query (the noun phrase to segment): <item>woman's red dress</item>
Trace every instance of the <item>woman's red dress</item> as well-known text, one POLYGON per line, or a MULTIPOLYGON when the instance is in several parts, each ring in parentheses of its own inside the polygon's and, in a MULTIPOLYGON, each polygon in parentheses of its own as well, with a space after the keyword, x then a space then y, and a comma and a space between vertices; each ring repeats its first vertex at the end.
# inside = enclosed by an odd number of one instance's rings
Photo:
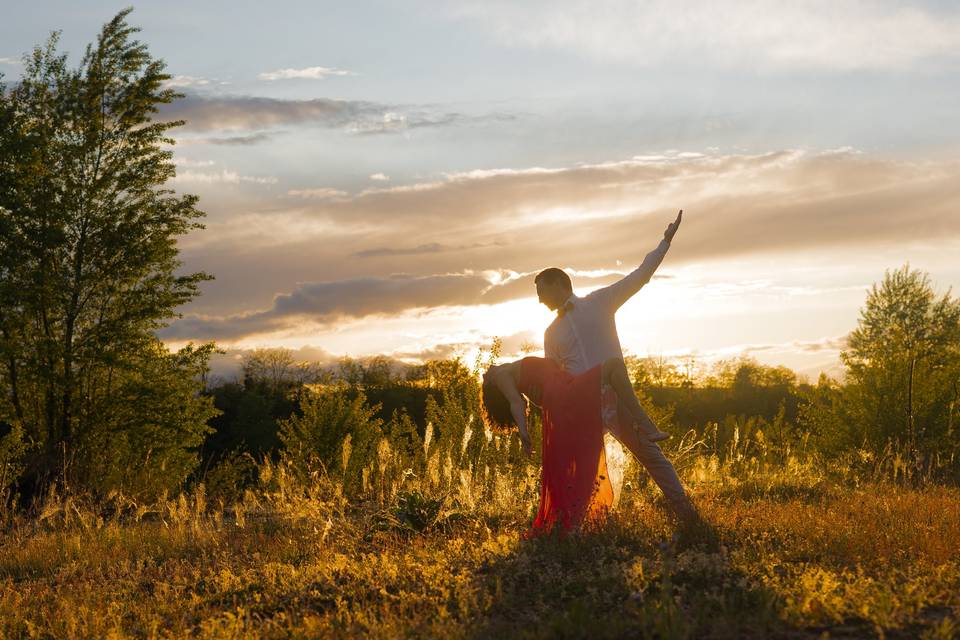
POLYGON ((586 523, 595 523, 606 515, 613 502, 613 492, 606 467, 601 409, 601 370, 599 366, 576 376, 564 371, 553 360, 531 357, 521 360, 519 391, 526 394, 531 387, 538 386, 542 391, 541 401, 543 432, 541 489, 539 510, 532 526, 532 535, 550 532, 558 521, 565 530, 577 529, 586 523))

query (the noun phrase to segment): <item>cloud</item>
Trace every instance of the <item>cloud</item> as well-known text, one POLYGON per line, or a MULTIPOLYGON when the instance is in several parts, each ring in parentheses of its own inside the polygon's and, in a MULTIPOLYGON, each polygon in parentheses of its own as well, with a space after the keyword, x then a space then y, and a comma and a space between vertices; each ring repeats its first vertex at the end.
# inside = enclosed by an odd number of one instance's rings
POLYGON ((523 331, 505 336, 489 336, 475 333, 472 339, 453 342, 441 342, 414 350, 402 349, 389 354, 395 358, 404 361, 424 362, 430 360, 439 360, 466 357, 473 352, 480 350, 486 351, 488 356, 495 338, 500 340, 500 355, 499 362, 509 361, 528 354, 535 355, 542 353, 542 336, 538 335, 531 331, 523 331))
POLYGON ((953 162, 899 162, 872 158, 849 150, 815 153, 789 150, 753 155, 646 158, 561 168, 504 169, 450 174, 439 180, 364 191, 346 201, 323 205, 323 215, 334 220, 362 220, 382 227, 383 233, 400 239, 412 229, 435 237, 422 239, 421 245, 442 241, 436 236, 472 238, 481 243, 493 234, 512 238, 511 252, 520 270, 534 269, 551 253, 549 263, 564 262, 563 255, 574 255, 582 269, 608 265, 614 257, 637 261, 641 248, 656 240, 673 216, 668 202, 687 210, 687 219, 672 255, 686 261, 832 246, 872 246, 905 237, 933 239, 960 235, 960 218, 953 214, 960 203, 960 164, 953 162), (588 223, 590 242, 580 239, 588 223))
POLYGON ((187 121, 182 130, 189 131, 230 130, 260 130, 289 125, 311 124, 320 126, 341 127, 359 118, 382 114, 384 108, 374 103, 320 98, 308 100, 286 100, 263 97, 225 96, 216 97, 188 94, 183 98, 161 108, 160 115, 163 119, 187 121))
POLYGON ((0 64, 15 66, 19 66, 22 64, 21 60, 16 58, 10 57, 0 57, 0 64))
MULTIPOLYGON (((426 127, 440 127, 458 124, 482 124, 489 121, 503 121, 516 119, 517 115, 509 113, 495 113, 475 115, 407 105, 389 105, 372 102, 320 98, 305 100, 290 100, 262 97, 232 96, 206 96, 187 94, 186 96, 160 108, 160 119, 167 121, 182 120, 186 122, 178 131, 263 131, 282 127, 311 126, 340 129, 359 135, 394 133, 426 127)), ((229 144, 229 139, 221 143, 229 144)))
POLYGON ((268 176, 244 176, 232 171, 224 169, 219 172, 201 172, 188 169, 177 174, 171 181, 175 183, 189 183, 212 184, 216 183, 233 184, 247 183, 260 184, 275 184, 279 181, 276 177, 268 176))
POLYGON ((395 248, 383 247, 355 252, 352 255, 356 257, 376 257, 406 255, 418 255, 426 253, 435 253, 451 249, 438 243, 430 243, 408 248, 395 248))
POLYGON ((287 191, 288 196, 306 199, 319 199, 342 198, 350 196, 347 192, 331 188, 316 188, 312 189, 292 190, 287 191))
MULTIPOLYGON (((242 336, 294 327, 303 317, 326 324, 339 317, 402 314, 412 309, 483 305, 531 297, 533 276, 543 268, 555 265, 570 270, 577 291, 611 282, 640 263, 681 205, 686 219, 657 277, 669 277, 675 268, 708 268, 719 261, 784 260, 820 267, 833 264, 839 269, 864 256, 875 256, 881 267, 911 258, 915 246, 935 247, 943 253, 960 245, 960 163, 953 160, 912 162, 887 160, 847 150, 816 153, 786 150, 753 155, 665 155, 562 167, 507 168, 455 173, 422 182, 384 187, 341 198, 303 199, 292 209, 288 198, 257 209, 256 224, 240 220, 232 210, 222 224, 210 218, 207 231, 192 235, 186 263, 218 276, 198 304, 208 315, 179 322, 175 331, 187 337, 193 325, 203 336, 242 336), (277 291, 324 304, 296 316, 289 306, 273 306, 277 291), (383 275, 401 269, 413 274, 395 279, 383 275)), ((694 294, 733 302, 746 297, 791 300, 822 295, 824 287, 785 286, 772 270, 734 284, 714 284, 694 294)), ((690 291, 690 281, 678 278, 677 287, 690 291)))
POLYGON ((198 160, 182 157, 176 157, 172 162, 179 167, 189 167, 196 168, 212 166, 216 164, 214 160, 198 160))
MULTIPOLYGON (((280 331, 297 326, 304 321, 319 325, 329 325, 342 319, 405 313, 419 309, 486 304, 491 305, 534 295, 533 274, 518 274, 465 272, 424 276, 397 275, 386 277, 372 277, 300 284, 292 292, 276 295, 269 309, 220 317, 194 314, 185 316, 158 333, 162 338, 170 340, 195 339, 233 340, 253 335, 280 331)), ((609 284, 623 275, 612 273, 598 277, 579 278, 580 284, 609 284)))
POLYGON ((381 247, 359 251, 350 255, 362 258, 394 256, 407 256, 450 251, 465 251, 492 245, 479 244, 452 246, 445 245, 438 243, 429 243, 411 247, 403 248, 381 247))
POLYGON ((342 317, 361 317, 376 314, 399 313, 410 309, 455 304, 469 304, 476 301, 491 284, 482 275, 469 274, 446 274, 418 277, 400 275, 383 278, 358 278, 338 281, 307 283, 299 285, 294 291, 276 296, 270 309, 225 317, 186 316, 160 332, 163 338, 230 339, 282 329, 292 320, 307 318, 315 322, 328 323, 342 317))
POLYGON ((796 350, 806 353, 818 353, 822 351, 827 351, 840 352, 848 347, 848 335, 836 336, 813 341, 794 341, 792 344, 796 350))
POLYGON ((164 87, 175 88, 183 88, 209 85, 211 81, 205 78, 187 75, 176 75, 163 83, 164 87))
POLYGON ((693 353, 674 354, 678 356, 695 355, 711 361, 724 360, 733 357, 761 354, 767 359, 783 354, 790 354, 806 356, 821 354, 833 356, 832 363, 837 362, 835 358, 843 350, 847 348, 847 341, 848 335, 843 335, 825 337, 813 340, 793 340, 784 342, 735 344, 704 351, 697 351, 693 353))
POLYGON ((374 173, 369 176, 369 179, 375 181, 389 181, 391 178, 383 173, 374 173))
POLYGON ((251 146, 265 142, 274 138, 270 134, 264 133, 254 133, 256 134, 218 137, 181 138, 176 142, 180 145, 206 144, 218 146, 251 146))
POLYGON ((224 137, 211 137, 203 139, 204 144, 209 144, 223 146, 249 146, 268 141, 272 138, 269 134, 263 133, 224 137))
POLYGON ((507 45, 538 48, 543 47, 571 50, 596 58, 650 67, 672 63, 773 70, 786 69, 810 69, 830 71, 909 69, 935 58, 960 57, 960 15, 955 8, 910 6, 899 3, 856 0, 812 0, 805 2, 750 0, 719 3, 708 0, 688 0, 679 3, 671 0, 578 0, 511 2, 504 0, 465 0, 453 6, 453 14, 482 25, 507 45))
POLYGON ((257 76, 259 80, 272 81, 290 79, 306 79, 321 80, 330 76, 344 76, 355 75, 353 72, 319 66, 298 69, 290 68, 261 73, 257 76))

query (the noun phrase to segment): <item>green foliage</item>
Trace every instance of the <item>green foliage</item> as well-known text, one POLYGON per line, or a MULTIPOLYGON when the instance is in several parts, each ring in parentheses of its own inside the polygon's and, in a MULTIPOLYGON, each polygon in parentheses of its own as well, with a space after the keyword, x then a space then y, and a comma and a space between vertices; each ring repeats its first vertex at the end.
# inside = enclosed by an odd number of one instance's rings
MULTIPOLYGON (((83 408, 97 415, 97 428, 77 433, 72 464, 75 479, 79 486, 102 493, 117 489, 132 495, 148 498, 175 492, 195 469, 199 461, 196 451, 210 430, 206 423, 218 413, 210 396, 200 395, 202 376, 212 347, 188 348, 170 354, 158 341, 151 349, 142 351, 113 374, 113 390, 83 408)), ((83 423, 93 423, 92 417, 83 423)))
POLYGON ((24 460, 30 444, 25 440, 24 430, 17 424, 11 424, 8 432, 0 437, 0 512, 4 509, 10 496, 10 489, 25 469, 24 460))
POLYGON ((853 430, 852 437, 859 439, 872 451, 878 451, 891 441, 903 442, 912 450, 922 452, 957 446, 956 421, 960 411, 960 301, 952 299, 949 293, 937 298, 927 274, 905 267, 886 273, 882 284, 872 286, 857 327, 849 336, 847 349, 842 355, 850 379, 844 396, 851 418, 843 422, 853 430))
POLYGON ((390 507, 374 516, 373 531, 387 531, 401 533, 423 533, 435 530, 449 531, 451 526, 463 518, 463 514, 453 505, 448 506, 448 494, 435 498, 416 491, 399 493, 390 507))
POLYGON ((233 505, 242 499, 244 491, 249 487, 253 486, 257 479, 257 464, 255 459, 248 453, 238 450, 233 450, 222 455, 202 474, 202 482, 210 501, 223 505, 233 505))
POLYGON ((381 433, 382 422, 375 417, 376 409, 367 406, 365 396, 361 393, 351 395, 345 387, 336 385, 321 388, 315 392, 305 394, 301 399, 299 415, 295 414, 280 423, 279 439, 283 445, 283 457, 305 478, 323 471, 342 478, 345 485, 352 493, 365 489, 367 464, 376 448, 376 442, 381 433))
MULTIPOLYGON (((23 75, 13 89, 0 88, 0 382, 0 419, 12 416, 40 448, 29 464, 34 480, 41 485, 56 479, 74 485, 92 482, 99 489, 105 485, 94 470, 104 459, 104 446, 122 456, 123 463, 112 463, 103 477, 128 480, 131 472, 116 465, 159 460, 156 470, 181 479, 198 432, 194 424, 210 416, 205 409, 187 401, 189 382, 175 383, 174 378, 194 375, 198 369, 177 356, 164 357, 156 352, 153 333, 172 317, 175 309, 195 296, 205 273, 180 275, 176 237, 200 227, 196 196, 176 194, 163 186, 174 174, 168 131, 181 123, 153 122, 157 107, 179 96, 163 85, 168 78, 162 62, 152 58, 127 21, 127 9, 104 26, 95 44, 88 46, 76 70, 68 67, 66 56, 57 52, 57 34, 27 58, 23 75), (143 404, 145 416, 135 420, 128 411, 118 416, 92 409, 106 407, 118 411, 143 404), (152 443, 150 433, 183 433, 182 443, 152 443), (133 369, 142 365, 163 375, 155 388, 133 369)), ((153 489, 173 486, 173 480, 141 480, 134 483, 153 489)))

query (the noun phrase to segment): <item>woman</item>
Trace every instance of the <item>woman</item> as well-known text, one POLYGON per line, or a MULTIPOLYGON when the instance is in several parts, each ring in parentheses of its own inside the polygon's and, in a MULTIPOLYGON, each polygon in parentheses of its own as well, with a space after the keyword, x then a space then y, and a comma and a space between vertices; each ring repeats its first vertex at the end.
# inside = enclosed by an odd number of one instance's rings
POLYGON ((558 521, 567 530, 601 519, 612 505, 613 493, 607 472, 603 441, 604 423, 616 419, 618 403, 634 418, 634 426, 647 438, 656 442, 670 436, 658 430, 637 401, 622 360, 615 357, 577 376, 564 371, 553 360, 529 357, 510 363, 491 367, 484 376, 482 391, 485 411, 492 426, 504 428, 517 427, 525 450, 531 450, 526 420, 526 396, 541 407, 543 420, 543 442, 540 504, 531 534, 549 532, 558 521))

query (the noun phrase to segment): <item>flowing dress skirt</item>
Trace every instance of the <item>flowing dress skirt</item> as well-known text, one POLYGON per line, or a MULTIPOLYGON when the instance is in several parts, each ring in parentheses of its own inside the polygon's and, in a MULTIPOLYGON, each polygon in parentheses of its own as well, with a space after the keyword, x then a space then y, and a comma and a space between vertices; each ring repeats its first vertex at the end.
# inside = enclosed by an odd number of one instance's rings
POLYGON ((552 361, 539 358, 524 358, 521 368, 520 385, 522 391, 535 383, 542 387, 542 411, 543 433, 540 505, 530 535, 549 533, 559 523, 565 532, 601 523, 613 504, 613 491, 607 470, 604 446, 600 366, 576 376, 564 372, 552 361))

